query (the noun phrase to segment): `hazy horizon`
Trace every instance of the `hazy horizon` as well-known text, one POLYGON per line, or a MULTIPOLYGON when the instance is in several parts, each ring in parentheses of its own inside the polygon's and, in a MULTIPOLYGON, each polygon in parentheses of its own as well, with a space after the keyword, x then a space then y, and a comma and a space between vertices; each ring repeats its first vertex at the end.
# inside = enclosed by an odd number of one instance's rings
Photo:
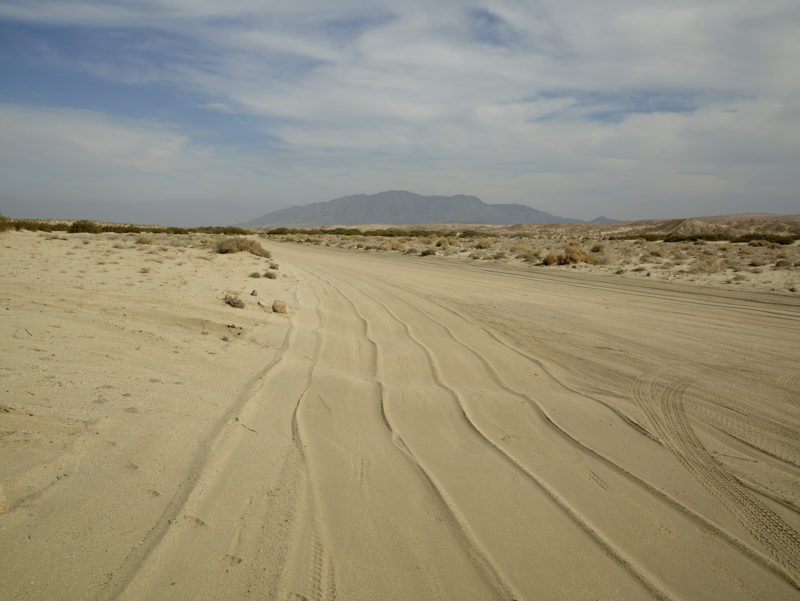
POLYGON ((144 6, 135 2, 0 0, 0 177, 0 213, 17 218, 79 218, 172 225, 228 224, 248 221, 275 210, 355 194, 401 189, 424 195, 472 194, 491 204, 516 203, 565 217, 589 220, 601 215, 621 219, 683 218, 753 212, 800 213, 800 83, 791 74, 800 58, 800 4, 783 0, 753 4, 619 1, 600 4, 582 1, 529 3, 497 0, 476 4, 450 0, 432 7, 413 1, 405 4, 302 1, 294 4, 157 0, 144 6))

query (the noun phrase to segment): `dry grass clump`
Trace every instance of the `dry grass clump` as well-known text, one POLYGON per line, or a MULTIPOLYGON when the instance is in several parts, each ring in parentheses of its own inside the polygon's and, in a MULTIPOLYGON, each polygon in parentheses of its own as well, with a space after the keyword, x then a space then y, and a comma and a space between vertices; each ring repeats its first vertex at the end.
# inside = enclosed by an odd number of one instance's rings
POLYGON ((256 271, 255 272, 251 272, 249 275, 249 277, 254 278, 261 278, 261 273, 256 271))
POLYGON ((269 271, 268 269, 262 276, 268 279, 277 279, 277 274, 273 271, 269 271))
POLYGON ((515 244, 510 247, 510 251, 514 253, 515 257, 526 262, 531 262, 541 257, 541 250, 537 249, 525 244, 515 244))
POLYGON ((549 266, 558 264, 559 260, 558 256, 551 252, 546 255, 542 260, 542 264, 549 266))
POLYGON ((143 234, 136 237, 135 243, 138 244, 151 245, 155 243, 155 240, 153 236, 148 234, 143 234))
POLYGON ((712 258, 703 258, 698 260, 692 264, 689 270, 691 273, 698 274, 707 274, 719 272, 724 269, 720 260, 712 258))
POLYGON ((245 304, 243 300, 237 295, 231 294, 226 294, 223 301, 230 306, 236 308, 244 308, 245 304))
POLYGON ((260 243, 255 240, 238 237, 226 238, 217 242, 215 249, 217 253, 224 254, 242 252, 249 252, 254 255, 266 258, 270 258, 272 253, 262 247, 260 243))
POLYGON ((564 250, 557 258, 558 265, 569 265, 581 263, 591 264, 595 264, 595 258, 593 254, 585 252, 584 250, 577 246, 567 246, 564 250))

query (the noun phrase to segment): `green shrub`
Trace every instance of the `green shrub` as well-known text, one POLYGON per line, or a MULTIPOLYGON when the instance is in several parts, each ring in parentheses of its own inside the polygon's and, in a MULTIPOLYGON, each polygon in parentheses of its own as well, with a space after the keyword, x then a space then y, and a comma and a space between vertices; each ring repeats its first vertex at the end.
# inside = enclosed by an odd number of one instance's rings
POLYGON ((103 232, 103 228, 95 222, 87 220, 77 220, 70 225, 67 231, 69 233, 90 233, 95 234, 103 232))

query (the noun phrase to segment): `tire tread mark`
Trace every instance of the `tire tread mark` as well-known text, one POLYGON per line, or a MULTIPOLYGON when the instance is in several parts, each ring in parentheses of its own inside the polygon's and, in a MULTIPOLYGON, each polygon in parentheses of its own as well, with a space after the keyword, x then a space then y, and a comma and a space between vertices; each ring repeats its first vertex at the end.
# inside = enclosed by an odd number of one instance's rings
MULTIPOLYGON (((437 506, 446 518, 447 523, 456 540, 488 586, 493 590, 498 599, 522 599, 521 594, 513 589, 475 539, 469 534, 469 530, 455 510, 455 504, 436 481, 434 477, 407 445, 399 430, 390 417, 387 399, 389 395, 381 373, 380 364, 380 348, 371 334, 369 322, 349 297, 340 293, 341 297, 348 303, 362 324, 362 331, 373 349, 375 361, 372 366, 378 387, 379 410, 382 423, 393 444, 421 477, 423 483, 437 506)), ((332 289, 336 290, 335 286, 317 274, 315 277, 327 283, 332 289)), ((386 308, 381 302, 375 301, 381 307, 386 308)))
MULTIPOLYGON (((755 551, 752 547, 726 531, 710 520, 681 503, 666 493, 580 441, 559 425, 539 403, 531 397, 507 387, 509 391, 527 399, 532 409, 538 415, 561 436, 579 449, 596 458, 615 471, 641 487, 670 507, 691 519, 707 531, 723 540, 753 561, 796 588, 800 589, 797 579, 787 572, 785 568, 770 557, 755 551)), ((531 362, 549 375, 553 381, 569 391, 604 404, 604 402, 574 390, 549 373, 545 365, 539 360, 505 341, 489 329, 457 311, 425 296, 426 300, 481 330, 502 346, 531 362)), ((637 432, 643 430, 638 423, 615 411, 626 423, 635 424, 637 432)), ((657 441, 660 439, 644 429, 649 438, 657 441)))
POLYGON ((708 489, 775 561, 785 569, 794 586, 800 590, 800 535, 776 513, 749 494, 745 487, 706 450, 690 425, 683 406, 684 394, 693 381, 689 378, 673 379, 658 387, 656 378, 664 369, 657 368, 638 376, 635 399, 658 433, 663 443, 701 484, 708 489))
MULTIPOLYGON (((430 349, 416 337, 407 323, 401 319, 383 303, 368 293, 361 291, 382 306, 391 317, 404 327, 410 339, 416 343, 427 356, 437 385, 447 392, 465 424, 482 442, 485 446, 533 484, 549 498, 551 502, 577 526, 599 547, 648 591, 655 598, 661 600, 678 599, 672 594, 667 592, 664 586, 660 586, 651 581, 646 572, 603 537, 580 513, 577 509, 571 506, 554 490, 547 485, 515 458, 509 454, 483 432, 468 413, 461 395, 443 381, 438 363, 430 349)), ((403 302, 427 318, 432 319, 411 305, 412 304, 403 302)), ((446 328, 438 322, 434 322, 446 328)))
POLYGON ((188 470, 188 476, 179 483, 177 492, 173 496, 155 523, 144 536, 141 543, 132 549, 101 590, 94 596, 94 601, 113 601, 119 598, 138 571, 165 535, 182 510, 199 481, 217 442, 221 437, 228 423, 242 410, 264 383, 265 378, 283 359, 289 351, 294 334, 294 322, 290 320, 286 335, 279 350, 273 358, 246 383, 236 400, 216 422, 208 434, 199 442, 197 450, 188 470))

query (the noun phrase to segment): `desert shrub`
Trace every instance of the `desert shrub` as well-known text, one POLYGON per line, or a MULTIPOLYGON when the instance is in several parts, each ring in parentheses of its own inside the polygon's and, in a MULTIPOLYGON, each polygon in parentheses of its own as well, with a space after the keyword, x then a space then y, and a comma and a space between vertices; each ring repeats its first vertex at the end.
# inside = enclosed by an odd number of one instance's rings
POLYGON ((243 300, 237 295, 231 294, 226 294, 223 301, 230 306, 236 308, 244 308, 245 304, 243 300))
POLYGON ((142 244, 151 245, 155 243, 155 240, 152 235, 143 234, 136 237, 136 244, 142 244))
POLYGON ((721 263, 717 260, 708 258, 699 260, 692 264, 689 271, 696 274, 705 274, 714 273, 720 271, 722 267, 721 263))
POLYGON ((481 239, 483 240, 478 240, 475 244, 475 248, 478 249, 487 249, 491 247, 493 242, 490 240, 481 239))
POLYGON ((77 220, 70 225, 68 229, 68 233, 91 233, 95 234, 103 232, 103 228, 98 224, 92 221, 86 220, 77 220))
POLYGON ((595 260, 593 255, 585 252, 580 248, 576 246, 567 246, 564 250, 557 258, 558 265, 570 265, 580 263, 594 264, 595 260))
POLYGON ((600 243, 597 243, 592 246, 591 251, 591 252, 596 253, 601 253, 606 251, 606 246, 600 243))
POLYGON ((559 261, 558 257, 553 253, 549 253, 542 259, 542 263, 543 265, 547 265, 549 266, 557 264, 559 261))
POLYGON ((264 277, 268 279, 277 279, 277 275, 275 272, 271 271, 267 271, 264 273, 264 277))
POLYGON ((421 256, 426 256, 435 255, 436 251, 435 248, 430 247, 423 250, 418 254, 421 256))
POLYGON ((757 267, 765 265, 768 262, 762 258, 758 257, 754 257, 749 263, 749 265, 753 267, 757 267))
POLYGON ((603 252, 599 252, 594 255, 595 263, 599 265, 608 265, 612 264, 616 262, 616 255, 610 249, 606 248, 603 252))
POLYGON ((249 275, 249 277, 254 278, 261 278, 261 273, 256 271, 255 272, 251 272, 249 275))
POLYGON ((503 259, 507 257, 506 253, 503 251, 499 251, 494 254, 492 258, 495 260, 499 260, 503 259))
POLYGON ((255 255, 267 258, 271 257, 271 252, 265 249, 256 241, 251 239, 236 237, 221 239, 217 244, 215 249, 217 253, 224 254, 240 252, 249 252, 255 255))

